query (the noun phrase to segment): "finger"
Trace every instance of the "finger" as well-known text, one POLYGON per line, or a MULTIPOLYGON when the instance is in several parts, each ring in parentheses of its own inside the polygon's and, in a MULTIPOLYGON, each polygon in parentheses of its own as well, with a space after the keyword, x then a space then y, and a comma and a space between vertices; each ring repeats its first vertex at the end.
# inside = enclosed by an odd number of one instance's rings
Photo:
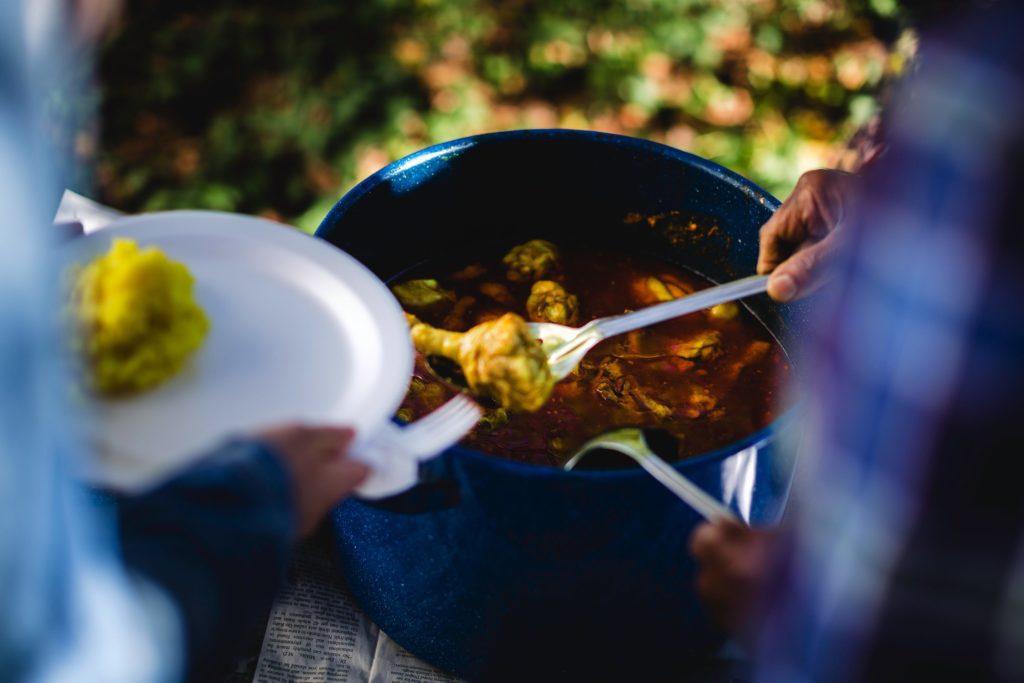
POLYGON ((319 433, 325 436, 336 440, 340 443, 347 444, 354 438, 354 430, 350 427, 329 425, 327 426, 319 426, 315 428, 319 433))
POLYGON ((763 274, 770 272, 787 258, 799 244, 807 240, 809 236, 808 216, 812 214, 815 203, 814 197, 818 191, 819 177, 813 171, 804 174, 799 178, 791 194, 762 227, 759 233, 759 251, 757 272, 763 274))
POLYGON ((722 519, 717 522, 723 541, 731 544, 742 543, 754 533, 750 527, 738 521, 730 519, 722 519))
POLYGON ((730 621, 730 616, 735 610, 735 604, 737 597, 735 590, 731 587, 728 579, 719 572, 702 572, 698 577, 695 586, 696 592, 708 613, 722 625, 727 625, 730 621))
POLYGON ((325 467, 321 474, 332 503, 336 503, 349 494, 371 474, 370 466, 362 462, 342 455, 325 467))
POLYGON ((364 463, 348 458, 337 450, 319 458, 303 458, 304 466, 300 467, 295 483, 300 536, 305 537, 313 531, 327 513, 347 496, 370 475, 370 468, 364 463))
POLYGON ((701 570, 698 575, 695 584, 695 588, 698 596, 706 603, 710 603, 715 593, 714 579, 712 573, 706 570, 701 570))
POLYGON ((731 595, 730 584, 730 577, 723 568, 715 567, 713 568, 705 568, 700 571, 695 582, 695 588, 698 594, 706 604, 713 605, 728 600, 731 595))
POLYGON ((354 437, 354 432, 351 428, 343 427, 328 426, 322 427, 310 428, 309 436, 311 449, 332 454, 341 454, 346 453, 354 437))
POLYGON ((853 186, 854 176, 843 172, 826 170, 809 171, 801 176, 790 196, 764 225, 759 234, 759 252, 757 272, 767 274, 784 262, 794 251, 825 238, 838 226, 843 214, 843 210, 853 186))
POLYGON ((797 245, 806 238, 803 222, 803 212, 799 206, 803 199, 803 191, 798 189, 775 213, 762 227, 759 233, 759 251, 756 269, 758 273, 765 274, 770 272, 786 259, 797 245))
POLYGON ((261 438, 272 441, 279 441, 288 438, 302 430, 303 426, 297 423, 289 423, 276 424, 256 431, 251 434, 257 438, 261 438))
POLYGON ((691 536, 690 543, 690 549, 692 554, 700 561, 705 562, 711 559, 716 553, 722 542, 722 533, 721 528, 718 522, 706 522, 697 526, 691 536))
POLYGON ((827 269, 834 251, 837 237, 833 234, 816 243, 810 244, 800 249, 771 273, 767 287, 768 295, 778 302, 788 302, 808 295, 823 284, 826 279, 827 269))

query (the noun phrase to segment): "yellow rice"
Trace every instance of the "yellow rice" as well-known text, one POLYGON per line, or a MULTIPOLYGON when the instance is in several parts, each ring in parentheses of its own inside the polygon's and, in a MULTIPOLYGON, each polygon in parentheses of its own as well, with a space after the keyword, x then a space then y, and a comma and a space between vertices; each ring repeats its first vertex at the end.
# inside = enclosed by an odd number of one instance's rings
POLYGON ((171 260, 158 248, 151 246, 140 249, 133 240, 115 239, 108 253, 93 260, 74 274, 70 298, 74 347, 84 361, 89 386, 97 392, 108 395, 135 393, 155 386, 181 370, 189 356, 201 346, 209 329, 209 321, 193 295, 194 279, 184 264, 171 260))

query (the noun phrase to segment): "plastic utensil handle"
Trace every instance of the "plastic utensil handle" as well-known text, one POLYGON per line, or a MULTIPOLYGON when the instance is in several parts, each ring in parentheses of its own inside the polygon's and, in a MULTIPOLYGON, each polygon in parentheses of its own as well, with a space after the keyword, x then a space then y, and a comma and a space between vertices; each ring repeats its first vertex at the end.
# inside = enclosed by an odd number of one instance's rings
POLYGON ((723 303, 766 291, 769 276, 755 275, 706 289, 681 298, 647 307, 633 312, 596 321, 596 327, 604 338, 638 329, 723 303))
POLYGON ((370 465, 371 473, 355 490, 360 497, 372 499, 390 496, 410 488, 418 483, 418 461, 410 454, 396 445, 400 438, 400 428, 386 422, 372 435, 358 436, 350 451, 352 457, 370 465))
POLYGON ((640 461, 641 466, 650 474, 710 522, 722 519, 743 523, 728 507, 704 491, 690 480, 680 474, 669 465, 653 454, 649 454, 640 461))

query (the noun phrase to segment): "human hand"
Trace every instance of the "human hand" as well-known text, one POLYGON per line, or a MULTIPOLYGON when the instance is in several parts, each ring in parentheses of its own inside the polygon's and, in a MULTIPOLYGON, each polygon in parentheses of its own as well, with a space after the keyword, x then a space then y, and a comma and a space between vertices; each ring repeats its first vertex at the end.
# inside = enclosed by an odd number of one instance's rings
POLYGON ((292 476, 296 503, 296 511, 300 536, 305 537, 311 533, 330 509, 356 488, 370 473, 369 466, 346 456, 354 435, 351 429, 335 427, 316 427, 294 424, 271 427, 255 435, 276 452, 292 476))
POLYGON ((731 633, 739 633, 749 617, 751 608, 765 583, 776 536, 776 532, 752 529, 735 521, 721 520, 702 524, 696 528, 690 539, 690 550, 700 565, 696 584, 697 592, 714 619, 731 633))
POLYGON ((90 43, 96 42, 105 35, 120 14, 122 0, 68 0, 68 6, 72 27, 78 37, 90 43))
POLYGON ((816 170, 802 174, 790 196, 760 230, 760 248, 756 272, 763 274, 771 273, 768 283, 767 293, 778 302, 785 302, 805 296, 823 283, 827 265, 837 245, 835 230, 843 217, 845 204, 851 194, 856 177, 846 172, 831 170, 816 170))

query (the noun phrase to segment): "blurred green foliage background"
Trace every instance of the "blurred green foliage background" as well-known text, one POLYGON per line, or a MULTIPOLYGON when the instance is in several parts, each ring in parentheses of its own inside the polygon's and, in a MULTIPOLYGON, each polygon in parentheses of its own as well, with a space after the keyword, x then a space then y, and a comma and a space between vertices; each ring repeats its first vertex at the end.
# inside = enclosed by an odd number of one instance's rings
POLYGON ((97 140, 84 133, 76 146, 81 160, 95 163, 100 200, 126 211, 209 208, 265 215, 312 230, 339 196, 382 165, 430 144, 474 133, 529 127, 567 127, 623 133, 659 141, 715 160, 784 197, 804 169, 838 164, 846 138, 875 114, 878 90, 890 75, 903 70, 911 41, 900 37, 895 0, 364 0, 357 2, 310 0, 233 2, 130 0, 117 30, 102 48, 100 73, 102 130, 97 140))

